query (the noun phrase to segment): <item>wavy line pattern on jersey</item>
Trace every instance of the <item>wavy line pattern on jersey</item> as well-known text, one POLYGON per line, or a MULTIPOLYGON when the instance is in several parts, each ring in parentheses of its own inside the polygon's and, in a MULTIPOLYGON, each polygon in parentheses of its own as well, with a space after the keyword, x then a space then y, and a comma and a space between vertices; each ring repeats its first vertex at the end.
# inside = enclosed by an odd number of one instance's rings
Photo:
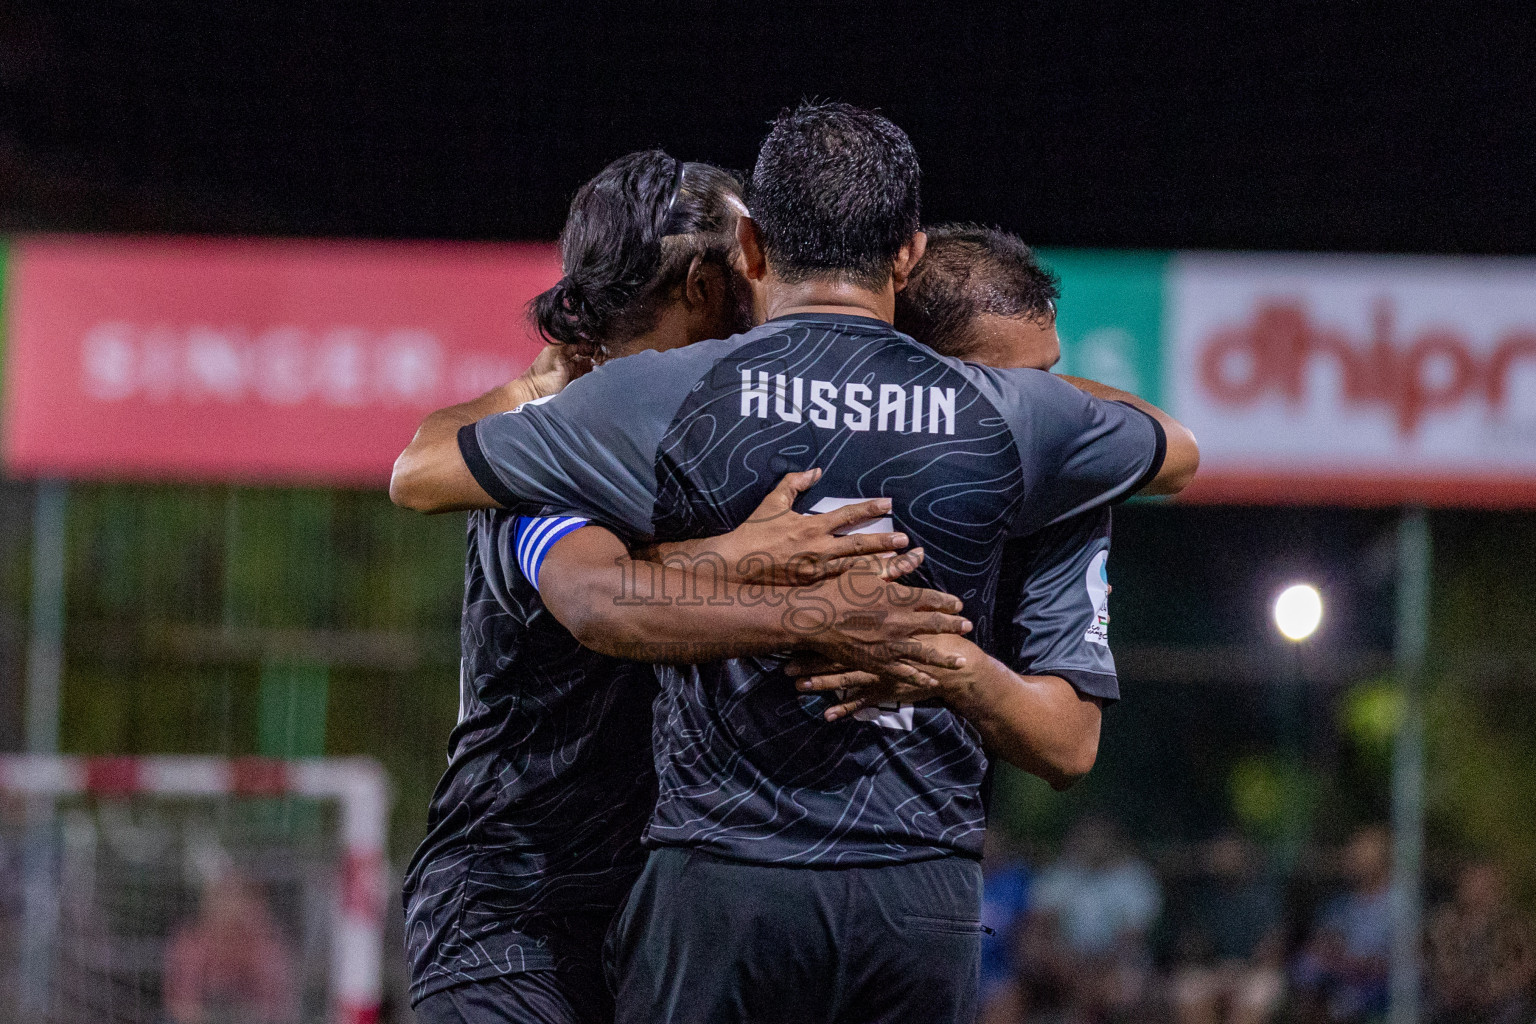
POLYGON ((470 515, 462 627, 461 720, 450 737, 450 763, 431 801, 428 835, 414 856, 405 878, 406 942, 415 1001, 451 985, 598 956, 607 924, 644 863, 639 837, 654 805, 655 783, 650 753, 651 707, 656 685, 650 667, 609 659, 583 648, 547 611, 517 561, 514 515, 495 511, 470 515))
MULTIPOLYGON (((1027 487, 1013 435, 1003 417, 956 366, 890 330, 874 326, 800 322, 742 343, 713 365, 685 400, 658 450, 656 532, 663 540, 719 534, 742 522, 785 472, 820 467, 823 478, 798 503, 803 511, 824 495, 842 498, 893 497, 895 524, 928 552, 918 582, 962 596, 981 644, 988 643, 1003 544, 1027 487), (742 371, 834 384, 899 385, 909 395, 913 387, 955 388, 954 435, 849 429, 842 419, 831 429, 779 417, 770 394, 768 416, 743 415, 742 371)), ((798 695, 774 657, 659 669, 663 685, 656 725, 657 811, 646 833, 649 844, 703 846, 730 857, 763 863, 874 864, 979 852, 985 821, 983 787, 988 764, 973 726, 941 707, 918 707, 911 731, 900 732, 869 723, 824 723, 825 700, 798 695)))

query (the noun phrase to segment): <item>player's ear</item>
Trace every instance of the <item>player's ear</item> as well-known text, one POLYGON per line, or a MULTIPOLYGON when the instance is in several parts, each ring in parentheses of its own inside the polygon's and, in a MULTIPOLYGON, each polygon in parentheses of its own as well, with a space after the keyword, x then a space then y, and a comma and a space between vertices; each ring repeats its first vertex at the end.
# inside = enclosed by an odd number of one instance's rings
POLYGON ((927 237, 925 232, 917 231, 908 242, 900 248, 893 263, 892 276, 894 290, 898 292, 905 288, 911 273, 926 251, 927 237))
POLYGON ((706 260, 702 254, 696 254, 692 258, 685 277, 683 295, 685 303, 692 308, 708 309, 722 301, 724 290, 721 268, 713 262, 706 260))
POLYGON ((737 220, 736 235, 742 258, 744 274, 749 281, 758 281, 766 277, 767 267, 756 225, 750 216, 739 216, 737 220))

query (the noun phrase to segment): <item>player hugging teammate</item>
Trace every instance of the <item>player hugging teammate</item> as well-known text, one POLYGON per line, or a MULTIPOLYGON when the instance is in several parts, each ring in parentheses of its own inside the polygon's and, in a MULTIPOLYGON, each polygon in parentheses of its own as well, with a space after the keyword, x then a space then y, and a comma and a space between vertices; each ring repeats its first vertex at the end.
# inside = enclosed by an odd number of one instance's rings
POLYGON ((418 1017, 427 1022, 959 1022, 974 1019, 979 954, 980 854, 990 757, 1002 757, 1062 787, 1088 770, 1096 756, 1101 706, 1119 694, 1103 628, 1109 505, 1134 493, 1171 493, 1191 478, 1199 456, 1184 428, 1132 396, 1041 372, 1055 362, 1054 284, 1017 238, 972 228, 920 232, 918 160, 900 128, 867 111, 830 103, 781 114, 763 146, 746 196, 728 173, 650 151, 617 160, 578 192, 561 243, 565 277, 534 309, 551 347, 523 379, 429 418, 397 464, 391 497, 423 512, 470 507, 460 715, 424 842, 406 876, 407 938, 418 1017))

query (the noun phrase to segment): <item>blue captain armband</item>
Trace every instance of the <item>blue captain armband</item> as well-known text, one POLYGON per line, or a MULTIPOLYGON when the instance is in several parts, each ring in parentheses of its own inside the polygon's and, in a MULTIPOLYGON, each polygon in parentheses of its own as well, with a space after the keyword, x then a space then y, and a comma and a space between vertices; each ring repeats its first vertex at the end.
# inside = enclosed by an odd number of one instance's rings
POLYGON ((546 517, 518 517, 514 532, 515 551, 519 569, 537 591, 539 586, 538 576, 543 562, 549 551, 558 540, 590 522, 586 518, 571 516, 550 516, 546 517))

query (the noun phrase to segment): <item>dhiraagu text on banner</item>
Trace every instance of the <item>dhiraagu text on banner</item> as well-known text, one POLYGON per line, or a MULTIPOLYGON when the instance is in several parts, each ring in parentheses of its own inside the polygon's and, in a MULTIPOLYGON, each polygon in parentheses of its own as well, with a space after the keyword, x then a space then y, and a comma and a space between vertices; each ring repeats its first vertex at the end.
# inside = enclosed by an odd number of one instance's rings
POLYGON ((1189 497, 1211 501, 1528 505, 1536 503, 1536 259, 1249 253, 1179 253, 1170 263, 1167 278, 1166 407, 1196 434, 1202 446, 1202 468, 1189 497))

